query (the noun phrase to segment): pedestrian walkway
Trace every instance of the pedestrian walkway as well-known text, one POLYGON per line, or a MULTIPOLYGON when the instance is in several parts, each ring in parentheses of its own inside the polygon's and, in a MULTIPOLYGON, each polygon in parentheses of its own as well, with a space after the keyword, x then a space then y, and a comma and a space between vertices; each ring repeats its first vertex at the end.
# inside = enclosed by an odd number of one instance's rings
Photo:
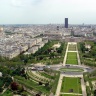
POLYGON ((63 66, 65 66, 66 61, 67 57, 67 55, 69 44, 67 44, 67 46, 64 58, 63 62, 63 66))
POLYGON ((68 94, 77 95, 81 95, 83 94, 75 93, 67 93, 63 92, 65 93, 61 92, 60 94, 68 94))
POLYGON ((59 96, 60 94, 61 87, 62 83, 62 80, 64 76, 61 74, 60 75, 60 76, 57 88, 55 96, 59 96))

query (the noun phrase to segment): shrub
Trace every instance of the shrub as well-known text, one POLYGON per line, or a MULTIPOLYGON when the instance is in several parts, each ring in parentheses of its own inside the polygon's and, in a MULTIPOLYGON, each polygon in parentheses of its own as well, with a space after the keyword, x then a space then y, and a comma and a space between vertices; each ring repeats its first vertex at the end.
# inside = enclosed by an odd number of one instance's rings
POLYGON ((13 90, 17 90, 18 88, 18 83, 16 82, 12 82, 11 85, 11 89, 13 90))

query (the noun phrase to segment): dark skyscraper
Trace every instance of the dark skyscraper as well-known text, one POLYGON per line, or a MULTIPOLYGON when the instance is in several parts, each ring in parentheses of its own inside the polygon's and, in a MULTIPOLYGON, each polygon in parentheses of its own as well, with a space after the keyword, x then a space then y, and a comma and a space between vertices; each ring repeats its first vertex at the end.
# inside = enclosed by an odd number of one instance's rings
POLYGON ((65 28, 68 28, 68 18, 65 18, 65 28))

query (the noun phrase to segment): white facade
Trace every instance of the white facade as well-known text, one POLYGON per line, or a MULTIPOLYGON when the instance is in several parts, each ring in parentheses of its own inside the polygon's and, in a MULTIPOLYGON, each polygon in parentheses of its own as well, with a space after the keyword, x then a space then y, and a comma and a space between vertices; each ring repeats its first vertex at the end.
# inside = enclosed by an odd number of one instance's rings
POLYGON ((35 46, 31 48, 27 51, 30 53, 36 53, 34 52, 38 51, 38 46, 35 46))
POLYGON ((2 72, 0 72, 0 77, 2 77, 2 72))

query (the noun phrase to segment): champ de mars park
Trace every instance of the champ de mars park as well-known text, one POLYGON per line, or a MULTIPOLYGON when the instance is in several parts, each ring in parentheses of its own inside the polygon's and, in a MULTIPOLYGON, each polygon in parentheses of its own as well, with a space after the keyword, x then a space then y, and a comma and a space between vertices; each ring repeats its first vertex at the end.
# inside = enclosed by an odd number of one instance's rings
POLYGON ((96 59, 94 53, 96 52, 95 49, 96 43, 92 41, 87 41, 76 43, 78 42, 63 42, 56 40, 51 40, 53 41, 48 41, 44 46, 35 53, 27 56, 21 55, 14 58, 8 63, 7 59, 1 58, 0 58, 3 64, 4 64, 5 61, 5 67, 1 66, 2 73, 5 74, 1 77, 0 82, 0 96, 95 96, 96 94, 96 73, 95 66, 96 59), (19 62, 23 62, 20 60, 25 60, 23 65, 21 64, 19 64, 19 62), (15 66, 15 62, 13 65, 13 61, 18 62, 18 67, 17 64, 15 66), (11 68, 11 71, 8 69, 11 68), (29 63, 32 62, 32 64, 29 63), (7 61, 7 65, 6 63, 7 61))
POLYGON ((0 96, 96 96, 96 0, 0 0, 0 57, 0 96))

